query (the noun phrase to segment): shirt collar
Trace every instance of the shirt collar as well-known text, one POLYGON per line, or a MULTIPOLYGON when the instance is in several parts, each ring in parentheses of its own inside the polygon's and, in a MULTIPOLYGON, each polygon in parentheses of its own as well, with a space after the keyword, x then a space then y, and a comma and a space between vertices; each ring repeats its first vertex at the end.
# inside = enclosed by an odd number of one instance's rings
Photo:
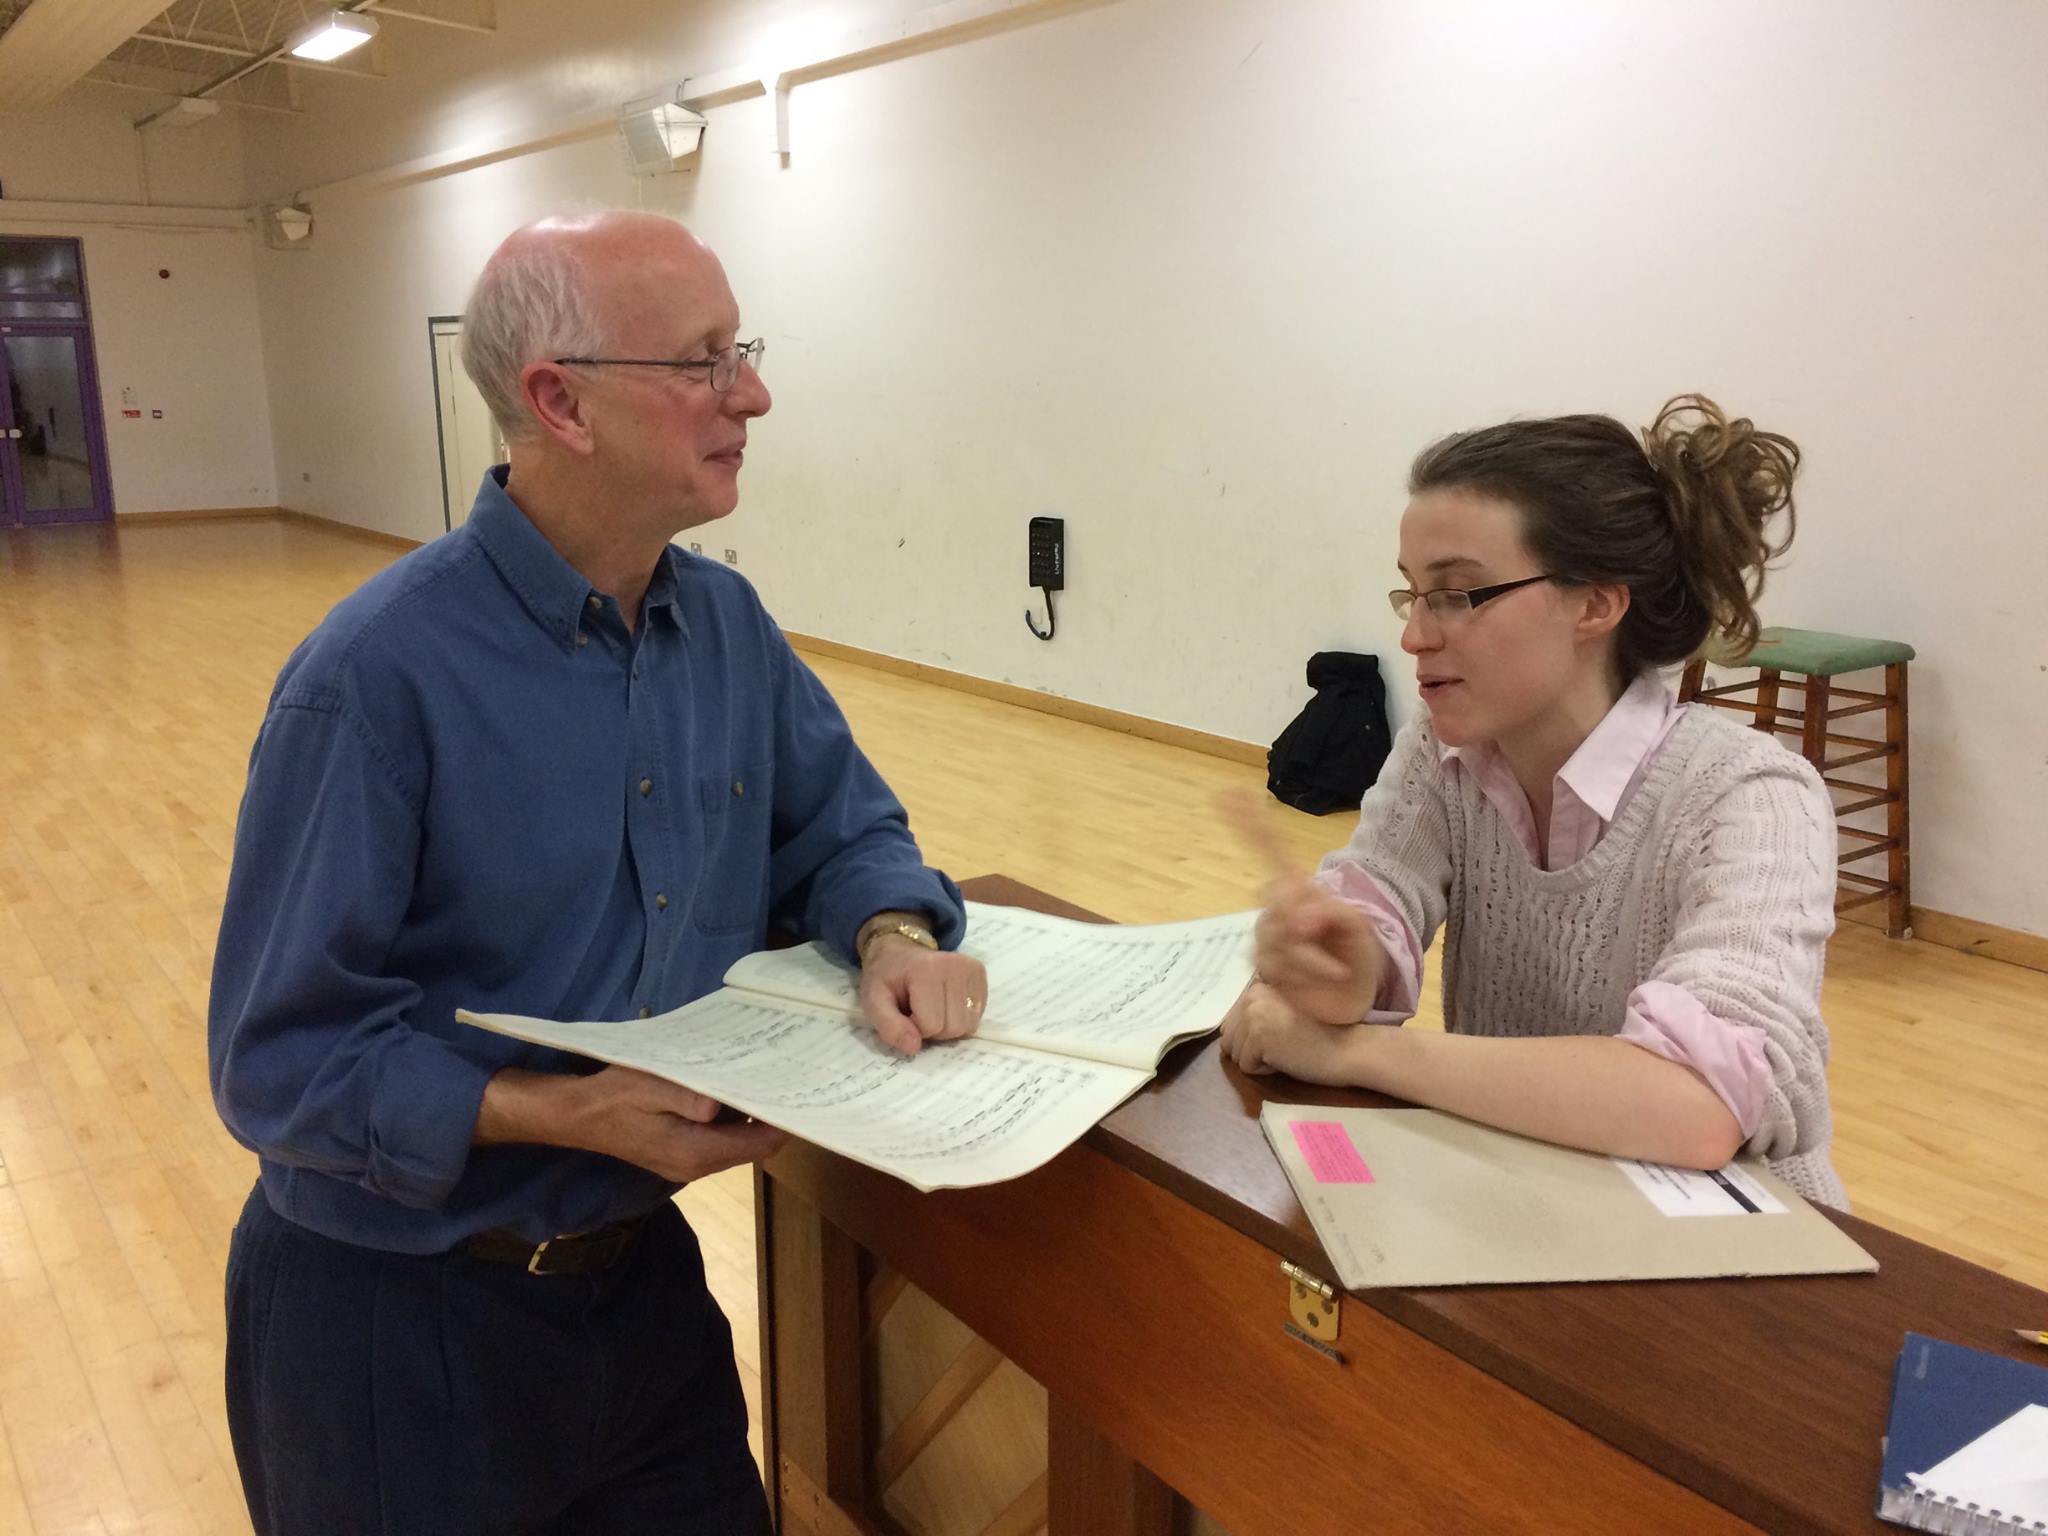
POLYGON ((664 547, 652 577, 644 600, 643 613, 650 618, 658 613, 664 614, 685 637, 690 631, 680 600, 679 580, 685 556, 679 548, 672 544, 664 547))
POLYGON ((1558 773, 1556 783, 1568 789, 1601 820, 1611 822, 1625 792, 1661 738, 1676 706, 1675 696, 1656 673, 1646 673, 1636 678, 1558 773))
MULTIPOLYGON (((565 652, 572 653, 586 605, 596 589, 546 539, 505 491, 509 465, 498 465, 487 471, 472 508, 468 525, 534 620, 565 652)), ((687 635, 678 599, 677 570, 680 554, 673 545, 665 546, 652 577, 645 600, 646 613, 663 612, 687 635)))
MULTIPOLYGON (((1612 821, 1624 793, 1662 736, 1677 703, 1670 689, 1656 673, 1645 673, 1634 680, 1554 778, 1554 784, 1567 790, 1603 821, 1612 821)), ((1459 762, 1469 770, 1477 770, 1499 753, 1491 741, 1470 748, 1439 745, 1439 762, 1459 762)))

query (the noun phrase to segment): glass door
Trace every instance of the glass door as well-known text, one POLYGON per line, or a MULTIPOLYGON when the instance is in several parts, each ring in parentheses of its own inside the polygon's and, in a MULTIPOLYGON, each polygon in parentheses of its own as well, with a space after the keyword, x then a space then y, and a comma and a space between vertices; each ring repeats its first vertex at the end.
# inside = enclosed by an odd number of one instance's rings
POLYGON ((98 384, 94 364, 80 243, 76 239, 0 235, 0 526, 110 519, 112 502, 98 384))
POLYGON ((92 387, 89 349, 83 329, 30 327, 0 325, 0 386, 5 402, 0 421, 10 462, 0 474, 9 482, 10 523, 29 524, 91 520, 109 517, 96 389, 92 387))

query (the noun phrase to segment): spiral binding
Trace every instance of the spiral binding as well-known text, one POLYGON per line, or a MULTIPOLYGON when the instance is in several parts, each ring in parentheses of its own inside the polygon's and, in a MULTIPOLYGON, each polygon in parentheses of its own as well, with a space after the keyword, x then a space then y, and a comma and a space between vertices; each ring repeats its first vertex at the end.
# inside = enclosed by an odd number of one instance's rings
POLYGON ((1995 1508, 1988 1508, 1920 1488, 1885 1488, 1879 1514, 1884 1520, 1942 1536, 2048 1536, 2048 1523, 2008 1515, 1995 1508))

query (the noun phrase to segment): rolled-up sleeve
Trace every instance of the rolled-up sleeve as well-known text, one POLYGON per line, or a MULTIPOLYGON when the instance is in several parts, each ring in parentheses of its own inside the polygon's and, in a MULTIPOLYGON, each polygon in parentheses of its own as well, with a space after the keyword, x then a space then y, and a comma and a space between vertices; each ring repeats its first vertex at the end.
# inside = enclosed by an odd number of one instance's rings
POLYGON ((1824 1146, 1828 1127, 1826 1073, 1829 1044, 1819 1005, 1836 880, 1834 819, 1825 789, 1810 766, 1786 752, 1781 760, 1741 775, 1698 817, 1699 838, 1677 872, 1678 907, 1672 937, 1633 994, 1622 1037, 1695 1069, 1724 1100, 1742 1126, 1747 1149, 1768 1158, 1785 1158, 1824 1146))
POLYGON ((422 824, 418 795, 360 718, 335 691, 305 690, 280 694, 257 739, 238 825, 209 1009, 210 1076, 217 1108, 236 1139, 269 1160, 349 1180, 405 1205, 432 1208, 446 1198, 465 1168, 477 1110, 493 1067, 408 1022, 421 993, 414 983, 385 973, 385 961, 411 899, 422 824))
POLYGON ((1649 981, 1635 989, 1629 1000, 1619 1038, 1693 1070, 1724 1103, 1738 1123, 1745 1142, 1755 1134, 1771 1084, 1771 1071, 1762 1030, 1718 1018, 1692 993, 1669 983, 1649 981))
POLYGON ((825 941, 851 960, 860 924, 880 910, 928 912, 941 947, 956 948, 965 931, 965 908, 958 888, 947 875, 926 866, 900 802, 856 744, 844 716, 825 687, 777 633, 772 640, 776 697, 775 746, 776 775, 771 858, 771 921, 825 941))

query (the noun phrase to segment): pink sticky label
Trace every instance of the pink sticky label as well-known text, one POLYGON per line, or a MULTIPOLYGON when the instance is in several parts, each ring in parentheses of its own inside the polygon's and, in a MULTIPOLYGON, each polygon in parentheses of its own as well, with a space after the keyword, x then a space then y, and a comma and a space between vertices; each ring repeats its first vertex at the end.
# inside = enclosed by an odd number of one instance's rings
POLYGON ((1287 1123, 1312 1175, 1318 1183, 1374 1183, 1373 1176, 1341 1123, 1293 1121, 1287 1123))

